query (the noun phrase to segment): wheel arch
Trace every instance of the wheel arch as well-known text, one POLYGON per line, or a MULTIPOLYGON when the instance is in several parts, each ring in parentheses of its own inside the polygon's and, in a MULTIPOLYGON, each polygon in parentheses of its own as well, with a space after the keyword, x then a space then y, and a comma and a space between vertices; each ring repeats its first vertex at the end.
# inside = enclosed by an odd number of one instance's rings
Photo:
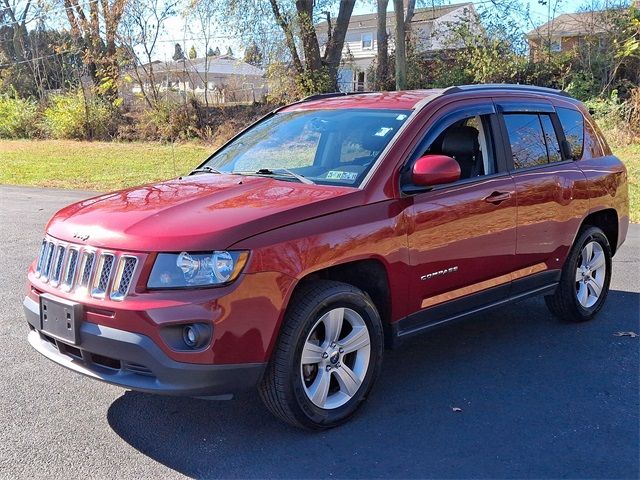
POLYGON ((617 250, 619 233, 619 221, 617 211, 612 208, 607 208, 590 213, 584 218, 581 224, 579 232, 588 226, 594 226, 599 228, 603 231, 609 242, 613 256, 617 250))
POLYGON ((389 324, 391 317, 391 291, 388 272, 383 262, 379 259, 371 258, 350 261, 328 267, 308 273, 298 281, 291 295, 291 299, 298 289, 310 282, 321 279, 338 281, 349 284, 365 292, 371 299, 379 313, 384 327, 389 324))

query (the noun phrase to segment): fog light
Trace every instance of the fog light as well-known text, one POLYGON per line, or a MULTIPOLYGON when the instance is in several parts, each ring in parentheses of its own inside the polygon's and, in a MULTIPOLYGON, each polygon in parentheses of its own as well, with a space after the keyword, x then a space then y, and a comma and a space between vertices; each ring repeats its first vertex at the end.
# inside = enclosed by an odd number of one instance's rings
POLYGON ((183 327, 183 340, 187 347, 192 348, 198 348, 204 345, 207 340, 207 336, 204 328, 196 323, 191 325, 187 325, 183 327))

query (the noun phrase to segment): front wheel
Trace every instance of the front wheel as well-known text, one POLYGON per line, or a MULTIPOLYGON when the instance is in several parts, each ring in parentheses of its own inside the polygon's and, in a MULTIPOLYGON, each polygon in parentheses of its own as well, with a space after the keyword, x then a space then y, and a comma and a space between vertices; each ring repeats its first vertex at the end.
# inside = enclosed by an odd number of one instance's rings
POLYGON ((301 288, 294 296, 288 309, 277 346, 259 390, 265 405, 278 417, 295 426, 312 429, 320 429, 334 427, 344 422, 354 413, 370 391, 381 364, 383 348, 383 333, 381 321, 375 306, 367 294, 350 285, 333 281, 318 281, 301 288))
POLYGON ((552 296, 545 297, 546 304, 553 314, 565 321, 580 322, 587 321, 593 318, 603 306, 609 290, 612 260, 611 248, 607 239, 602 230, 596 227, 588 227, 580 233, 571 250, 563 268, 560 282, 556 291, 552 296))

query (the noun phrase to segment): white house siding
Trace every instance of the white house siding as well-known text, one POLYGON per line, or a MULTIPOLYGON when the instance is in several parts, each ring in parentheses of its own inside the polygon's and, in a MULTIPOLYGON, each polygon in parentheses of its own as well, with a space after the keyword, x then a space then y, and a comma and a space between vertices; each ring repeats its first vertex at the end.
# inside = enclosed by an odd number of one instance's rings
MULTIPOLYGON (((362 79, 362 73, 366 74, 372 66, 377 54, 377 27, 375 18, 370 15, 353 17, 348 28, 343 49, 342 60, 343 64, 339 71, 338 80, 341 91, 367 90, 369 86, 366 78, 362 79), (372 40, 370 48, 363 44, 363 35, 370 35, 372 40), (366 20, 360 21, 364 16, 366 20)), ((411 25, 412 31, 416 40, 416 47, 419 52, 426 52, 459 47, 453 40, 453 26, 463 21, 468 22, 476 28, 480 28, 475 21, 475 11, 472 4, 463 4, 458 7, 452 6, 445 7, 443 14, 427 20, 419 20, 421 8, 416 13, 411 25)), ((394 25, 395 19, 393 11, 387 13, 387 32, 389 36, 389 47, 392 52, 394 46, 394 25)), ((322 52, 327 39, 326 24, 320 24, 316 29, 322 52)))

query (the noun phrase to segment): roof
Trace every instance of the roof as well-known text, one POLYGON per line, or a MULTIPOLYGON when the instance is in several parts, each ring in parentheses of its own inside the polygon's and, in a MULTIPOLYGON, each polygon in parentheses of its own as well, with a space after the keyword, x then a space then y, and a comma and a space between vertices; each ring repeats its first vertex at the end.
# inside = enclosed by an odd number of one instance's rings
POLYGON ((431 89, 404 91, 354 93, 336 93, 313 96, 283 108, 282 111, 325 110, 331 109, 354 108, 386 109, 397 110, 411 110, 417 108, 422 101, 427 102, 443 95, 485 93, 498 91, 502 93, 526 95, 542 95, 546 97, 550 95, 557 95, 566 98, 570 98, 566 92, 543 87, 514 84, 480 84, 476 85, 468 85, 454 86, 444 89, 431 89))
MULTIPOLYGON (((463 7, 467 7, 474 8, 471 2, 439 6, 423 8, 417 8, 413 17, 411 23, 425 22, 434 20, 450 13, 463 7)), ((377 26, 377 13, 370 13, 372 14, 352 15, 348 27, 350 29, 375 29, 377 26)), ((391 11, 387 13, 387 25, 395 25, 394 11, 391 11)), ((326 21, 316 24, 316 29, 326 29, 326 21)))
POLYGON ((556 36, 581 36, 591 34, 595 34, 606 33, 612 16, 622 12, 619 10, 608 10, 604 11, 580 12, 562 14, 550 21, 528 32, 527 37, 549 36, 549 34, 556 36))
POLYGON ((409 110, 414 109, 417 104, 424 99, 437 96, 444 91, 441 89, 427 89, 425 90, 401 91, 382 92, 362 93, 345 95, 337 94, 334 96, 327 96, 312 100, 305 100, 285 107, 283 111, 315 110, 349 108, 369 108, 386 109, 409 110))
POLYGON ((236 58, 226 55, 203 58, 189 59, 166 62, 154 62, 154 69, 156 73, 163 73, 173 72, 178 73, 187 72, 203 74, 224 75, 264 76, 265 72, 261 69, 236 58))

